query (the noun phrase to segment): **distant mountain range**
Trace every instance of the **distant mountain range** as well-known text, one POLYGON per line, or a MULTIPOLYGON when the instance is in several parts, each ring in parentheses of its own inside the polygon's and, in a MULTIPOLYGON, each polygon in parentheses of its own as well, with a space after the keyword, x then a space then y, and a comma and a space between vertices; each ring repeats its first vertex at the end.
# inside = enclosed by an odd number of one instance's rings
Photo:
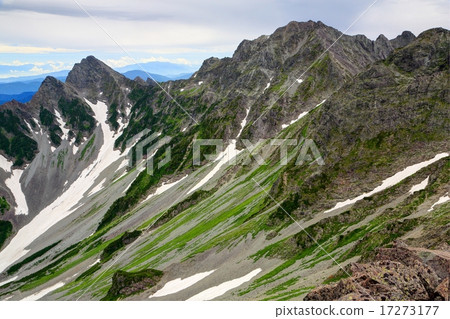
POLYGON ((24 93, 8 95, 9 94, 0 94, 0 105, 10 101, 15 100, 22 103, 25 103, 31 100, 31 99, 36 92, 22 92, 24 93))
MULTIPOLYGON (((178 64, 167 62, 151 62, 142 64, 136 64, 114 69, 132 80, 139 77, 145 80, 149 77, 158 82, 164 82, 172 80, 188 79, 196 70, 196 66, 178 64)), ((49 73, 39 75, 22 77, 13 77, 0 79, 0 105, 12 100, 16 100, 24 104, 32 99, 33 94, 37 92, 43 81, 47 76, 51 76, 63 82, 64 82, 70 70, 65 70, 57 72, 49 73)))

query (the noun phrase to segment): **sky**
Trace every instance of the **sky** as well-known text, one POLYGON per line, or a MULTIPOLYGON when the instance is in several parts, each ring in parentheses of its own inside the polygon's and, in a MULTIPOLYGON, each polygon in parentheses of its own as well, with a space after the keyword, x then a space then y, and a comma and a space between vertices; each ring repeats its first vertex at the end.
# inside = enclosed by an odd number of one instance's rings
POLYGON ((392 39, 406 29, 417 35, 432 27, 450 28, 450 0, 253 0, 156 0, 0 0, 0 78, 40 74, 69 69, 84 57, 93 55, 115 68, 131 64, 158 61, 178 63, 198 67, 204 59, 213 56, 220 57, 231 56, 242 39, 254 39, 263 34, 271 34, 277 28, 285 25, 291 21, 320 21, 350 35, 363 34, 374 40, 380 33, 392 39))

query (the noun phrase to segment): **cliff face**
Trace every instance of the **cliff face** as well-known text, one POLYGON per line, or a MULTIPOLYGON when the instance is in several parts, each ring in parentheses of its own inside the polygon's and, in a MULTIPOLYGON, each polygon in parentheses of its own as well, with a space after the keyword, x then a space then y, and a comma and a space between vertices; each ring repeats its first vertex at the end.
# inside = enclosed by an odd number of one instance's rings
POLYGON ((428 301, 449 301, 448 285, 449 281, 450 257, 449 252, 418 249, 422 257, 417 254, 412 247, 399 246, 399 247, 379 249, 374 261, 366 264, 353 263, 348 271, 352 273, 351 277, 342 280, 337 283, 316 288, 305 297, 306 301, 343 300, 341 301, 355 300, 400 301, 405 300, 428 301))

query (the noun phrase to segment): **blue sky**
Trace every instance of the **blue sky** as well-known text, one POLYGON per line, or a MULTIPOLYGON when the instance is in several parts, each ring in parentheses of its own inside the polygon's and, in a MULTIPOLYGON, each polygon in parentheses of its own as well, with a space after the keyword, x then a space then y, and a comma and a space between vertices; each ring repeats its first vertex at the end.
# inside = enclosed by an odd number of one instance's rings
MULTIPOLYGON (((238 44, 244 39, 253 39, 263 34, 271 34, 275 29, 292 21, 319 20, 342 31, 346 30, 358 16, 372 4, 375 0, 234 0, 222 1, 200 0, 57 0, 0 0, 0 78, 38 74, 67 69, 87 55, 93 54, 114 68, 137 62, 164 61, 197 65, 210 56, 231 56, 238 44), (129 52, 129 57, 120 47, 129 52)), ((450 5, 448 0, 379 0, 348 30, 347 34, 364 34, 373 40, 381 33, 391 39, 406 29, 416 34, 433 27, 449 27, 450 5)))

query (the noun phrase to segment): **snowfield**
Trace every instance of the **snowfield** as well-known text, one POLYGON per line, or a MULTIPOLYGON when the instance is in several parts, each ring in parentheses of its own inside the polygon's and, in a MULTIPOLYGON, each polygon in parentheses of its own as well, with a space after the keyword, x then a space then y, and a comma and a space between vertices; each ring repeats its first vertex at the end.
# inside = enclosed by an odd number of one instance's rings
POLYGON ((179 183, 183 180, 189 176, 187 175, 185 176, 179 180, 172 183, 167 183, 169 184, 164 183, 158 188, 157 189, 154 193, 149 195, 145 200, 146 201, 153 197, 161 194, 173 187, 179 183))
POLYGON ((229 144, 225 150, 218 154, 218 155, 214 162, 218 162, 215 166, 204 178, 188 191, 188 195, 192 193, 197 190, 203 186, 216 175, 223 166, 231 162, 231 160, 237 156, 242 150, 240 151, 236 149, 236 140, 231 140, 230 144, 229 144))
POLYGON ((250 108, 246 110, 246 115, 244 119, 243 119, 241 123, 241 127, 239 132, 237 136, 237 138, 239 138, 244 128, 247 123, 247 119, 250 111, 250 108))
POLYGON ((22 187, 20 183, 20 180, 24 171, 22 170, 12 170, 13 163, 9 161, 4 157, 0 154, 0 168, 2 169, 7 173, 11 173, 11 176, 4 181, 6 185, 13 195, 17 206, 15 210, 15 215, 28 215, 28 207, 25 195, 22 190, 22 187))
MULTIPOLYGON (((313 110, 309 110, 311 111, 307 111, 300 114, 298 118, 291 121, 290 123, 286 124, 282 124, 282 129, 284 129, 295 123, 308 114, 308 113, 313 110)), ((320 106, 327 101, 325 100, 322 101, 322 102, 316 105, 313 109, 314 109, 320 106)), ((299 83, 301 83, 300 81, 299 83)))
POLYGON ((39 292, 26 297, 21 300, 22 301, 36 301, 42 298, 48 294, 64 286, 64 282, 60 282, 52 286, 42 290, 39 292))
POLYGON ((18 276, 14 276, 16 277, 13 277, 2 282, 0 282, 0 287, 16 280, 17 278, 18 280, 18 276))
POLYGON ((433 211, 435 206, 443 204, 449 201, 450 201, 450 197, 448 196, 448 192, 445 196, 440 197, 438 201, 433 204, 428 211, 428 212, 433 211))
POLYGON ((337 203, 334 207, 324 212, 324 213, 328 213, 335 210, 355 203, 363 198, 371 196, 376 193, 380 192, 395 185, 403 180, 419 171, 419 170, 432 164, 443 158, 450 156, 448 153, 442 153, 436 155, 433 159, 409 166, 403 170, 388 178, 383 181, 381 185, 377 187, 369 193, 365 193, 353 199, 349 199, 345 201, 337 203))
POLYGON ((227 292, 231 290, 240 286, 249 281, 263 270, 259 268, 242 277, 229 281, 223 283, 217 286, 208 289, 188 299, 188 301, 209 301, 221 296, 227 292))
POLYGON ((429 182, 429 175, 427 178, 420 183, 416 185, 413 186, 409 191, 410 194, 412 194, 418 191, 425 189, 429 182))
POLYGON ((22 175, 24 171, 22 170, 13 170, 11 174, 12 174, 10 178, 9 178, 5 181, 6 185, 11 191, 14 196, 17 206, 15 211, 15 215, 28 215, 28 207, 25 195, 22 190, 22 185, 21 187, 20 180, 22 175))
POLYGON ((192 286, 198 282, 212 274, 215 270, 207 272, 199 273, 184 279, 179 278, 171 281, 165 284, 164 287, 159 290, 154 294, 149 297, 149 299, 153 298, 162 297, 176 293, 186 289, 192 286))
POLYGON ((45 208, 25 226, 20 229, 16 235, 11 241, 0 253, 0 272, 1 272, 28 253, 27 247, 36 239, 57 223, 68 216, 76 210, 86 191, 86 185, 93 185, 103 171, 116 161, 126 155, 121 155, 119 151, 114 150, 114 132, 110 130, 108 125, 106 124, 108 107, 105 103, 99 101, 96 105, 86 100, 95 113, 95 117, 99 123, 100 129, 103 134, 104 142, 95 161, 81 173, 78 179, 70 185, 69 189, 53 202, 45 208))

